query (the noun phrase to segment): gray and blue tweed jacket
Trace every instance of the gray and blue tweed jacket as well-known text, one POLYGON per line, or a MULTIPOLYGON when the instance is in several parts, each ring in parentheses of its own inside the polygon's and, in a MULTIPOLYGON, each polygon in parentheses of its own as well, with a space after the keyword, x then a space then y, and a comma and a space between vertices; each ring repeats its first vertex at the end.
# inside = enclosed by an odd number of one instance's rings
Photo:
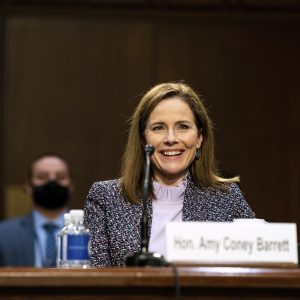
MULTIPOLYGON (((142 204, 135 205, 125 201, 120 192, 119 184, 121 180, 115 179, 116 180, 102 181, 93 184, 89 192, 85 205, 85 225, 91 230, 91 263, 93 267, 101 267, 124 266, 128 255, 140 250, 140 222, 142 214, 142 204)), ((199 187, 195 185, 189 176, 184 196, 183 211, 183 221, 231 221, 237 218, 254 218, 254 214, 244 198, 239 188, 236 184, 228 184, 228 191, 221 190, 208 187, 199 187)), ((151 231, 152 209, 152 201, 149 201, 148 207, 149 223, 149 236, 151 231)))

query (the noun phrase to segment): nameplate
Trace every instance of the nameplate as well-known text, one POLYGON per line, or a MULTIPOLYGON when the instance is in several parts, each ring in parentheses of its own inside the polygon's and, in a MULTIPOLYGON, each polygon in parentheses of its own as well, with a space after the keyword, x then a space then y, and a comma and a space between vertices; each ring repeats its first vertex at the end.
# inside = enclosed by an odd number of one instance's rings
POLYGON ((249 222, 172 222, 167 224, 166 229, 166 260, 173 262, 210 263, 232 263, 236 264, 251 263, 285 263, 298 264, 297 237, 297 231, 296 224, 292 223, 271 223, 253 222, 249 222))

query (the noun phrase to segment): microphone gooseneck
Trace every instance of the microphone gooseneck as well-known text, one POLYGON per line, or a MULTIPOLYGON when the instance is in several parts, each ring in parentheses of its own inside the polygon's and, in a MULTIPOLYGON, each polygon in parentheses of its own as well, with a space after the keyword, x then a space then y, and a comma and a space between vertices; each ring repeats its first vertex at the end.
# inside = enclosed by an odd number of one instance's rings
POLYGON ((126 260, 126 266, 166 266, 167 262, 164 260, 163 256, 157 253, 150 253, 148 249, 148 216, 147 207, 149 191, 150 183, 151 156, 154 152, 154 148, 151 144, 147 144, 144 149, 146 156, 145 169, 143 187, 143 207, 141 223, 141 251, 133 254, 129 255, 126 260))
POLYGON ((141 224, 141 249, 143 253, 148 252, 148 222, 147 203, 149 193, 150 181, 150 174, 151 160, 150 158, 154 151, 154 147, 150 144, 145 145, 146 162, 145 167, 145 172, 143 186, 143 208, 141 224))

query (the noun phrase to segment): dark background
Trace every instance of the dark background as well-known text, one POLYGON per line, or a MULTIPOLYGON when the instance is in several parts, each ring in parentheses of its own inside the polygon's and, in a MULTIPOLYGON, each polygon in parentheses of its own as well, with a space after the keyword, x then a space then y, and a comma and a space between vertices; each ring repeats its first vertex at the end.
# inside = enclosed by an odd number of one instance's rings
POLYGON ((17 214, 7 210, 12 196, 8 191, 21 189, 25 179, 29 161, 38 154, 53 151, 66 157, 72 165, 76 190, 71 203, 72 208, 82 208, 86 195, 93 181, 119 177, 120 158, 126 142, 128 127, 126 121, 143 93, 156 83, 175 80, 185 80, 204 96, 216 129, 217 157, 225 174, 241 175, 241 186, 246 198, 258 217, 269 221, 300 222, 299 168, 300 92, 300 1, 263 0, 233 1, 209 0, 131 1, 74 1, 25 1, 0 1, 0 179, 2 218, 17 214))

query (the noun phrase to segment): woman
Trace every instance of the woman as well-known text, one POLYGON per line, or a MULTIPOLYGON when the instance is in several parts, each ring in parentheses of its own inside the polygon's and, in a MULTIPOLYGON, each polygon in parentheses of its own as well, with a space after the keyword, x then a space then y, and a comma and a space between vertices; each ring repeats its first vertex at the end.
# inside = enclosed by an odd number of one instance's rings
POLYGON ((91 256, 91 262, 94 267, 125 266, 126 256, 140 250, 140 221, 142 213, 141 201, 145 159, 144 148, 145 144, 153 144, 154 152, 151 158, 151 171, 152 179, 148 204, 149 226, 149 251, 164 254, 164 236, 165 224, 169 221, 231 221, 236 218, 253 218, 254 214, 244 199, 237 185, 238 177, 227 179, 221 177, 216 167, 214 152, 214 143, 212 125, 201 99, 188 84, 180 83, 162 83, 149 90, 141 100, 132 117, 127 145, 123 158, 121 179, 93 183, 85 205, 85 223, 92 233, 91 256))

